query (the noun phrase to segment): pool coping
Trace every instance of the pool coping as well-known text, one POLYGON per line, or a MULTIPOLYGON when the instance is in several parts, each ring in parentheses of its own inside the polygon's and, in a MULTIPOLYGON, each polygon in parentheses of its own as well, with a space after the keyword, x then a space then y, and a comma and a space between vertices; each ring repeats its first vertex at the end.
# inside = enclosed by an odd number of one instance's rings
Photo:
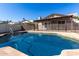
MULTIPOLYGON (((71 34, 75 32, 70 32, 69 31, 67 35, 65 34, 64 36, 63 33, 67 33, 67 32, 59 32, 47 31, 26 31, 29 33, 39 33, 43 34, 54 35, 52 34, 57 35, 63 38, 68 38, 70 40, 77 42, 79 41, 79 37, 77 38, 76 38, 72 36, 73 37, 69 36, 68 35, 70 35, 70 33, 72 33, 71 34)), ((77 34, 79 35, 79 33, 74 33, 77 34)))
MULTIPOLYGON (((6 47, 1 47, 0 50, 0 56, 29 56, 20 51, 9 46, 4 46, 6 47)), ((9 34, 11 33, 0 33, 0 37, 2 37, 9 34)))
POLYGON ((5 46, 7 47, 0 48, 0 56, 29 56, 25 54, 9 46, 5 46))
MULTIPOLYGON (((46 31, 26 31, 29 33, 39 33, 50 34, 54 34, 59 36, 63 38, 66 38, 67 40, 71 40, 75 42, 79 43, 79 37, 77 38, 76 39, 73 35, 72 37, 70 36, 69 35, 70 34, 76 35, 74 34, 79 35, 79 33, 76 33, 70 32, 69 31, 67 36, 66 34, 64 36, 63 33, 66 33, 68 32, 60 32, 46 31)), ((71 56, 75 55, 79 56, 79 49, 66 49, 62 50, 60 54, 57 56, 71 56), (70 54, 67 53, 70 52, 70 54), (77 52, 78 52, 78 53, 77 54, 77 52)))
MULTIPOLYGON (((26 33, 28 32, 28 33, 43 33, 43 34, 49 34, 49 35, 52 35, 52 34, 57 35, 63 38, 65 38, 69 40, 72 40, 72 41, 79 42, 79 39, 76 39, 77 38, 69 37, 70 36, 62 35, 63 33, 66 33, 66 32, 63 32, 61 33, 61 32, 53 32, 53 31, 26 31, 26 33)), ((61 51, 60 55, 57 56, 63 56, 68 54, 63 54, 69 51, 68 50, 70 51, 71 50, 71 52, 73 52, 71 55, 72 57, 73 53, 75 54, 75 52, 72 51, 77 49, 66 49, 61 51), (65 51, 63 52, 63 51, 65 51)), ((21 56, 21 55, 12 55, 12 54, 10 55, 10 54, 7 54, 5 56, 21 56)), ((22 56, 29 56, 21 52, 19 50, 20 54, 23 54, 22 56)), ((1 36, 3 36, 6 35, 7 33, 2 34, 1 36)), ((19 51, 9 46, 10 48, 7 49, 10 49, 11 48, 14 49, 14 50, 19 51)), ((5 47, 1 48, 0 49, 4 49, 6 50, 5 47)), ((79 53, 77 55, 79 55, 79 53)), ((71 32, 68 32, 71 33, 71 32)), ((78 33, 77 34, 79 35, 78 33)), ((0 55, 1 56, 1 54, 0 55)), ((24 31, 25 32, 25 31, 24 31)), ((0 50, 1 51, 1 50, 0 50)), ((17 53, 16 53, 17 54, 17 53)), ((4 55, 3 55, 4 56, 4 55)))

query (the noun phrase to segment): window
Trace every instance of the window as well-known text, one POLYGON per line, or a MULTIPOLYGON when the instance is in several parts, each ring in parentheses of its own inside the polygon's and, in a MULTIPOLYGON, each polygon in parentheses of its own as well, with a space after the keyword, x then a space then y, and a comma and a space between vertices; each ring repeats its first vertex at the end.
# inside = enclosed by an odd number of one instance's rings
POLYGON ((51 24, 57 24, 57 21, 51 21, 51 24))
POLYGON ((47 28, 47 23, 45 23, 45 28, 47 28))
POLYGON ((58 24, 65 24, 65 21, 58 21, 58 24))
POLYGON ((62 24, 65 24, 65 21, 62 21, 62 24))
POLYGON ((61 21, 58 21, 58 24, 61 24, 61 21))

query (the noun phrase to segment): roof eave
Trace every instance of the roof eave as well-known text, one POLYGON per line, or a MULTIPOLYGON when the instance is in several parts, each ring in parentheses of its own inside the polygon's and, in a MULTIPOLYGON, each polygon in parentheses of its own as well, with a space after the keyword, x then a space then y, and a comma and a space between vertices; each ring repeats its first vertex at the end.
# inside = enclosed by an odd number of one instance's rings
POLYGON ((69 16, 57 17, 48 19, 44 19, 36 20, 33 22, 37 22, 44 21, 54 19, 64 18, 69 17, 74 18, 76 16, 71 15, 67 15, 69 16))

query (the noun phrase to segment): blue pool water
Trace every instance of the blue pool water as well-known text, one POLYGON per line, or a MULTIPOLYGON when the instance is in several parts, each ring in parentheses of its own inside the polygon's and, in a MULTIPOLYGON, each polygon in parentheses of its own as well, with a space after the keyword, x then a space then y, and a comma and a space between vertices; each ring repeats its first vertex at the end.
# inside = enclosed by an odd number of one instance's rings
POLYGON ((10 35, 4 36, 5 37, 0 37, 0 41, 1 39, 0 43, 0 47, 6 46, 10 46, 22 52, 31 56, 48 56, 59 55, 60 54, 62 50, 67 49, 78 49, 79 47, 79 43, 75 42, 72 41, 65 38, 63 38, 59 36, 55 35, 41 34, 27 33, 22 33, 24 34, 19 34, 14 36, 10 35))

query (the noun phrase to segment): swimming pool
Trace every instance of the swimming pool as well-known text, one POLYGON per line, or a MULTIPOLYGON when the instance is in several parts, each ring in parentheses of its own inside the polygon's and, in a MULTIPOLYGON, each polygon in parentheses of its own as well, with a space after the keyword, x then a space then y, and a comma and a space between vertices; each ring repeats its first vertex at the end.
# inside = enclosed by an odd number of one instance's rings
POLYGON ((0 47, 9 46, 10 46, 26 54, 30 56, 48 56, 59 55, 60 54, 62 50, 67 49, 78 49, 79 47, 79 43, 66 39, 68 38, 63 38, 60 36, 53 34, 54 35, 43 34, 29 33, 21 33, 23 34, 19 34, 12 36, 14 35, 7 35, 3 37, 0 37, 1 42, 0 43, 0 47))

